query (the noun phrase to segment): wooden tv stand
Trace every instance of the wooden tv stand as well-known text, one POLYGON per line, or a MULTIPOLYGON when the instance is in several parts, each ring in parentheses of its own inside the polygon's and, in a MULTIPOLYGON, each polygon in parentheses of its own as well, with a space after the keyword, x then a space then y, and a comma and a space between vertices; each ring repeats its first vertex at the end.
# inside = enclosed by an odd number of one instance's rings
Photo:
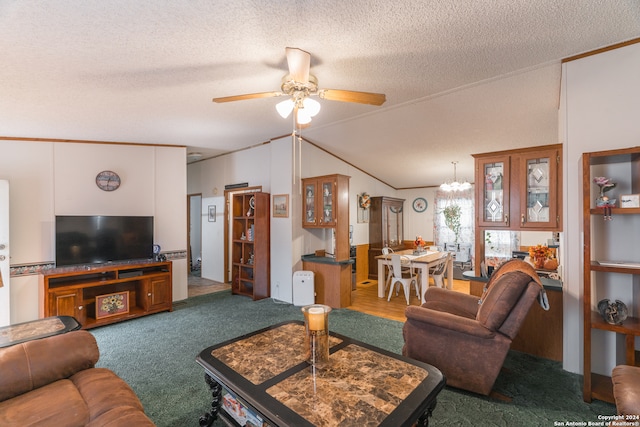
POLYGON ((172 311, 172 263, 168 262, 148 262, 66 268, 55 269, 41 274, 39 278, 40 286, 41 316, 73 316, 79 321, 83 329, 87 329, 164 311, 172 311), (100 310, 96 305, 96 299, 112 295, 122 295, 129 303, 112 313, 100 310))

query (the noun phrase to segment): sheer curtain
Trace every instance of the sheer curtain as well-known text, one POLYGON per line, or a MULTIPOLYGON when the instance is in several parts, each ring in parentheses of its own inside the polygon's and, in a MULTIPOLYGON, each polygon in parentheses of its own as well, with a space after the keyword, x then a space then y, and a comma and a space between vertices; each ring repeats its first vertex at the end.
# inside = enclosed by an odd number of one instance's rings
POLYGON ((438 190, 435 195, 434 240, 435 245, 444 248, 446 243, 452 243, 456 241, 455 234, 446 224, 443 212, 446 207, 451 205, 455 205, 459 206, 461 211, 460 222, 461 223, 460 232, 457 243, 471 244, 471 258, 474 254, 474 191, 471 189, 466 191, 448 192, 438 190))

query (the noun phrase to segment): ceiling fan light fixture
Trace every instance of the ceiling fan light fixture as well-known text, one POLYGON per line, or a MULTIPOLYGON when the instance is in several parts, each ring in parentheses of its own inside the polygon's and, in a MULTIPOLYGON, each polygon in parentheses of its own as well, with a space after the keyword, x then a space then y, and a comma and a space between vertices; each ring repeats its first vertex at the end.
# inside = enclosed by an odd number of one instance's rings
POLYGON ((311 117, 315 117, 319 112, 321 108, 321 104, 317 101, 313 99, 306 97, 308 98, 304 98, 303 103, 304 111, 311 117))
POLYGON ((297 114, 297 123, 300 124, 307 124, 311 122, 312 117, 309 113, 304 110, 306 109, 298 109, 297 114))
POLYGON ((294 103, 291 99, 287 99, 287 100, 280 102, 276 105, 276 109, 279 114, 282 118, 286 118, 290 115, 294 108, 294 103))

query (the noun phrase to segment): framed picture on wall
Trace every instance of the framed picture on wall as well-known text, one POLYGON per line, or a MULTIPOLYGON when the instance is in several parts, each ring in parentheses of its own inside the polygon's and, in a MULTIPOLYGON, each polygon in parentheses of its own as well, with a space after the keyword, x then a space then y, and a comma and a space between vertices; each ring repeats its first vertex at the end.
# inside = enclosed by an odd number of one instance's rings
POLYGON ((289 194, 280 194, 278 195, 273 195, 273 199, 272 203, 273 209, 273 217, 280 217, 287 218, 289 215, 289 194))
POLYGON ((216 206, 214 205, 209 205, 208 208, 208 222, 216 222, 216 206))

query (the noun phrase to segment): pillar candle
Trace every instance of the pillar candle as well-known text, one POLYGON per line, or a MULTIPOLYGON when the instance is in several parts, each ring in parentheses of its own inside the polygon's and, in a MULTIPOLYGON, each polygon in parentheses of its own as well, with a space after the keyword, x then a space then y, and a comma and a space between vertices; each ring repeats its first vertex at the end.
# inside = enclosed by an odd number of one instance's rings
POLYGON ((309 330, 317 331, 324 330, 325 324, 325 318, 324 309, 320 307, 311 307, 308 311, 309 330))

